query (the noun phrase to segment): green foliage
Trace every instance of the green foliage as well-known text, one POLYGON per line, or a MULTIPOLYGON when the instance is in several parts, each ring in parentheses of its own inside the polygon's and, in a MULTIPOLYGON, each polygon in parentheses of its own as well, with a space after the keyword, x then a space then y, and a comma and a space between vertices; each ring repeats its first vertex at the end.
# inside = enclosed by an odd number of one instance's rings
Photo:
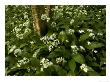
MULTIPOLYGON (((5 36, 6 40, 5 41, 5 73, 7 76, 11 75, 11 76, 15 75, 16 76, 68 76, 66 75, 73 76, 105 76, 106 74, 106 8, 103 4, 102 6, 97 5, 86 5, 82 6, 78 5, 72 6, 64 5, 60 6, 55 6, 55 8, 50 9, 53 11, 53 15, 48 21, 48 32, 45 36, 41 37, 40 37, 34 32, 33 25, 31 10, 30 6, 26 5, 20 6, 22 5, 7 5, 5 8, 5 32, 6 30, 5 36)), ((42 20, 47 20, 46 16, 43 17, 45 18, 41 17, 42 20)))

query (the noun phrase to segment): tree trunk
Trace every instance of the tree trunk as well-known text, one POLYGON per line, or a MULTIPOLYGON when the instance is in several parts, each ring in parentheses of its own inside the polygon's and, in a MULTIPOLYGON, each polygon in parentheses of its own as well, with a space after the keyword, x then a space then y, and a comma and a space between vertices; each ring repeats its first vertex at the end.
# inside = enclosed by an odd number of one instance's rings
POLYGON ((54 6, 44 5, 35 5, 37 6, 33 5, 31 7, 32 11, 33 21, 33 25, 35 32, 37 32, 40 37, 45 35, 46 34, 48 29, 48 25, 46 21, 41 20, 41 16, 42 14, 46 14, 48 18, 49 17, 50 17, 51 14, 52 16, 51 8, 54 6))

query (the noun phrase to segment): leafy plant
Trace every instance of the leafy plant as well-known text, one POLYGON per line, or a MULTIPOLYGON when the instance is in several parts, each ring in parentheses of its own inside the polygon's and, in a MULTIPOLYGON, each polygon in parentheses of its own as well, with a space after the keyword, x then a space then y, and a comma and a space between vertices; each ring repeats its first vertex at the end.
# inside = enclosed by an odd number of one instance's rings
MULTIPOLYGON (((31 14, 31 7, 27 5, 21 6, 23 5, 7 5, 6 7, 5 5, 5 10, 6 14, 5 15, 5 32, 6 30, 5 36, 6 40, 5 41, 5 73, 7 76, 11 75, 11 76, 15 75, 16 76, 69 76, 97 76, 95 75, 101 76, 106 75, 106 7, 103 5, 77 5, 73 6, 67 5, 55 6, 55 8, 52 8, 53 14, 52 18, 46 18, 44 19, 46 20, 48 19, 48 32, 45 36, 41 37, 39 37, 35 31, 34 31, 32 22, 33 22, 31 14)), ((43 16, 41 19, 44 20, 43 16)))

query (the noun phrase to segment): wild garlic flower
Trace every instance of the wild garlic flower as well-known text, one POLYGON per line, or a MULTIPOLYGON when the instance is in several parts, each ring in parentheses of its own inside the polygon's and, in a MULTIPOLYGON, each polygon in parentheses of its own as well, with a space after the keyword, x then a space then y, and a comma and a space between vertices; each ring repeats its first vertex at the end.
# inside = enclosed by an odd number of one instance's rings
POLYGON ((87 44, 90 45, 92 43, 88 41, 87 44))
POLYGON ((97 33, 97 35, 102 36, 104 34, 100 33, 97 33))
POLYGON ((46 14, 42 14, 41 16, 41 20, 46 20, 47 19, 47 15, 46 14))
POLYGON ((69 29, 68 32, 68 33, 72 35, 74 32, 74 30, 73 29, 69 29))
POLYGON ((83 63, 80 67, 80 69, 84 71, 85 72, 89 71, 88 70, 88 67, 84 64, 83 63))
POLYGON ((53 65, 53 63, 47 59, 46 58, 42 58, 40 62, 41 68, 41 70, 42 72, 44 68, 48 68, 49 66, 53 65))
POLYGON ((93 32, 93 30, 91 29, 87 29, 88 32, 93 32))
POLYGON ((95 50, 94 49, 94 53, 97 53, 99 51, 95 50))
POLYGON ((95 38, 95 34, 93 33, 91 33, 88 35, 94 39, 95 38))
POLYGON ((58 39, 57 38, 55 33, 53 33, 53 34, 49 36, 45 36, 39 39, 42 41, 43 41, 43 43, 47 45, 49 50, 49 52, 55 47, 57 47, 60 43, 58 39))
POLYGON ((79 49, 76 45, 72 45, 71 48, 73 52, 73 54, 77 54, 77 52, 79 49))
POLYGON ((56 63, 60 63, 63 62, 63 63, 67 61, 62 57, 58 57, 60 58, 56 58, 56 63))
POLYGON ((29 59, 25 57, 21 60, 18 60, 17 66, 20 67, 21 67, 21 65, 27 64, 29 61, 29 59))
POLYGON ((79 30, 79 33, 84 33, 84 30, 79 30))
POLYGON ((74 22, 74 19, 73 18, 70 22, 71 26, 74 22))

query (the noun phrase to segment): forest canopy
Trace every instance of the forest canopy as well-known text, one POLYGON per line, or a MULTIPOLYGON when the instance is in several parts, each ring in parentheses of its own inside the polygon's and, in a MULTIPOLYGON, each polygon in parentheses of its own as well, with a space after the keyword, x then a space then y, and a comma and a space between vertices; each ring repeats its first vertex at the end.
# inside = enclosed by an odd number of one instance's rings
POLYGON ((105 76, 106 74, 106 6, 104 5, 63 5, 45 6, 41 5, 41 6, 19 5, 6 5, 5 8, 5 75, 8 76, 105 76), (34 9, 35 7, 35 11, 34 13, 34 9))

